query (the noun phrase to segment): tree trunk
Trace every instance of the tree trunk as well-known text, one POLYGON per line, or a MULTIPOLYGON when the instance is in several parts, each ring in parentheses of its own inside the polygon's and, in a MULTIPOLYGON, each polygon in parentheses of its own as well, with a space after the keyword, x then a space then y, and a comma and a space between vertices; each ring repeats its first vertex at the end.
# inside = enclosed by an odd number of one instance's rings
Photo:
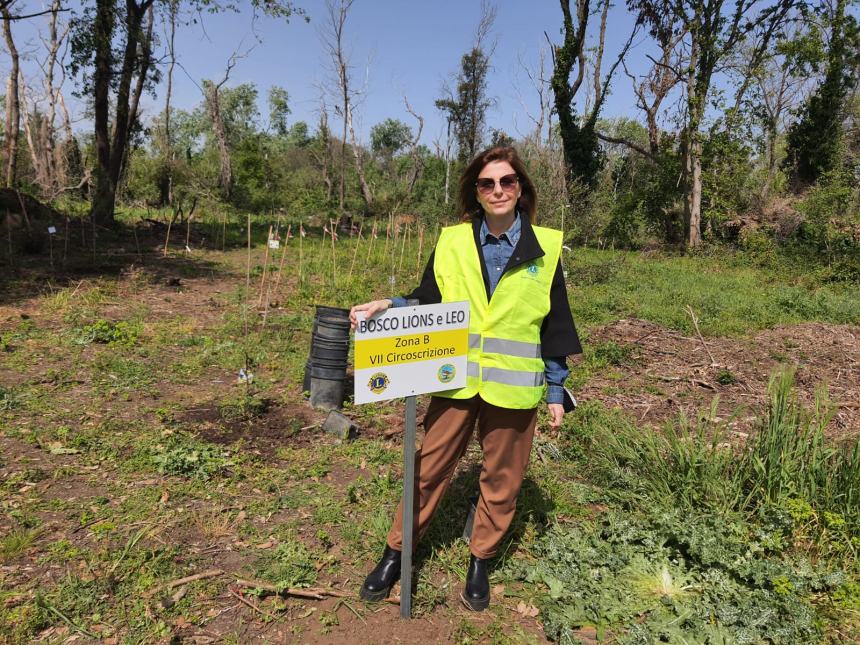
POLYGON ((152 59, 152 53, 151 49, 154 19, 154 10, 151 5, 148 11, 148 19, 146 31, 140 44, 140 54, 138 68, 138 74, 134 91, 132 95, 128 116, 128 131, 131 131, 137 118, 140 100, 145 84, 146 78, 152 59))
POLYGON ((8 10, 8 6, 3 6, 2 11, 4 36, 11 60, 10 72, 7 84, 5 137, 6 145, 6 170, 5 181, 7 187, 14 187, 17 177, 17 151, 20 122, 20 109, 18 88, 19 70, 19 55, 12 36, 11 27, 11 16, 8 10))
MULTIPOLYGON (((96 223, 113 223, 117 189, 128 142, 129 130, 131 87, 132 78, 138 66, 138 46, 146 47, 141 30, 143 16, 155 0, 144 0, 139 4, 133 0, 126 0, 126 39, 116 98, 116 105, 112 141, 109 131, 110 108, 109 101, 113 60, 111 48, 116 14, 116 0, 97 0, 94 27, 95 51, 95 69, 93 77, 94 93, 94 128, 97 162, 94 177, 95 186, 92 199, 91 214, 96 223)), ((145 76, 148 66, 139 70, 145 76)))
POLYGON ((170 32, 168 39, 168 49, 170 60, 168 68, 164 115, 164 156, 163 160, 164 176, 160 186, 160 201, 162 205, 170 205, 173 201, 172 179, 173 173, 173 163, 172 144, 170 128, 170 104, 172 95, 173 75, 176 62, 175 49, 175 41, 176 21, 178 9, 178 0, 174 0, 169 3, 170 32))
POLYGON ((220 159, 219 186, 223 192, 225 198, 229 199, 232 194, 233 182, 232 167, 230 153, 227 141, 225 126, 220 108, 220 97, 217 85, 211 84, 207 89, 207 104, 215 135, 218 146, 220 159))
POLYGON ((330 132, 328 126, 328 116, 324 103, 321 107, 319 129, 323 147, 321 161, 323 180, 326 187, 326 203, 331 201, 333 190, 333 183, 331 177, 331 141, 330 132))
POLYGON ((702 145, 696 133, 693 133, 693 140, 689 146, 688 159, 689 182, 687 198, 688 222, 688 247, 695 248, 702 244, 701 226, 702 177, 701 157, 702 145))
POLYGON ((109 98, 112 60, 111 47, 116 7, 116 0, 98 0, 94 27, 94 37, 96 42, 95 57, 95 69, 93 78, 94 90, 94 141, 96 152, 96 163, 94 175, 94 187, 91 208, 91 215, 95 222, 112 222, 114 217, 115 188, 110 181, 110 161, 111 155, 109 135, 109 98))
POLYGON ((372 206, 373 198, 369 185, 366 180, 360 146, 356 138, 353 126, 351 108, 349 102, 347 102, 347 122, 349 130, 352 150, 355 160, 356 168, 361 188, 363 198, 368 209, 372 206))
POLYGON ((44 192, 46 184, 45 171, 43 161, 42 151, 38 139, 33 136, 33 130, 36 129, 37 136, 41 127, 41 117, 34 111, 32 115, 27 104, 26 91, 20 94, 20 103, 23 108, 24 116, 22 123, 34 173, 36 182, 44 192), (31 123, 32 118, 36 123, 31 123))

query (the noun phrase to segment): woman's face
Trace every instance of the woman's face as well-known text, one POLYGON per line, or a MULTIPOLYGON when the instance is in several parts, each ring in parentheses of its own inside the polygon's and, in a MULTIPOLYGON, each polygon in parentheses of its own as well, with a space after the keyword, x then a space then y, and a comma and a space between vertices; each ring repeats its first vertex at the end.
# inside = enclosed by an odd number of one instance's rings
POLYGON ((518 200, 521 194, 521 187, 518 181, 509 186, 503 187, 499 180, 505 178, 516 177, 516 170, 506 161, 493 161, 483 167, 478 176, 478 183, 489 185, 489 181, 481 180, 494 180, 492 191, 484 192, 476 186, 477 198, 487 217, 505 218, 513 214, 518 200))

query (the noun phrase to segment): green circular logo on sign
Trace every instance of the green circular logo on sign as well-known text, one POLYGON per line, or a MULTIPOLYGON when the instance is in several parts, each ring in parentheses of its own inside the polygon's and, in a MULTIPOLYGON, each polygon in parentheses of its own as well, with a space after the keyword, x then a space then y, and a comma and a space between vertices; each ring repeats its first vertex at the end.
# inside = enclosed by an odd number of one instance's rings
POLYGON ((456 371, 454 366, 451 364, 444 364, 438 369, 437 376, 438 380, 442 383, 449 383, 454 379, 456 371))

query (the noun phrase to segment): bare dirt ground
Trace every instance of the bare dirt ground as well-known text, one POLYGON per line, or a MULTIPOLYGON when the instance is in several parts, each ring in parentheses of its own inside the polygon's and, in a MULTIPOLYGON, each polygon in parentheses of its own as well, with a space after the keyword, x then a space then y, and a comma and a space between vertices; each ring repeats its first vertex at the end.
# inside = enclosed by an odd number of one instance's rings
POLYGON ((642 423, 658 426, 684 412, 690 419, 707 409, 714 396, 719 398, 717 417, 737 432, 749 433, 758 412, 766 408, 768 376, 781 364, 796 368, 795 384, 799 399, 808 409, 813 408, 817 389, 825 385, 835 413, 826 430, 832 437, 853 438, 860 434, 860 326, 811 323, 781 327, 762 331, 749 338, 706 338, 689 337, 642 320, 628 319, 592 330, 589 342, 613 341, 620 345, 632 345, 634 350, 628 363, 592 378, 578 394, 583 400, 593 398, 631 413, 642 423))

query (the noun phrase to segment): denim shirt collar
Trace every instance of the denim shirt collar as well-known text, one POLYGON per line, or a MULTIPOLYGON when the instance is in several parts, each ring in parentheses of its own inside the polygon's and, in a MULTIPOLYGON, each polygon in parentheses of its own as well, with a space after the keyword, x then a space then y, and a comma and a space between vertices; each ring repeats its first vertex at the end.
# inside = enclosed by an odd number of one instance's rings
MULTIPOLYGON (((500 235, 497 239, 499 240, 506 239, 512 248, 516 246, 519 240, 521 232, 521 221, 518 209, 515 214, 515 218, 512 224, 508 230, 500 235)), ((489 231, 485 217, 481 220, 480 235, 481 245, 484 246, 488 243, 488 236, 494 237, 489 231)))

